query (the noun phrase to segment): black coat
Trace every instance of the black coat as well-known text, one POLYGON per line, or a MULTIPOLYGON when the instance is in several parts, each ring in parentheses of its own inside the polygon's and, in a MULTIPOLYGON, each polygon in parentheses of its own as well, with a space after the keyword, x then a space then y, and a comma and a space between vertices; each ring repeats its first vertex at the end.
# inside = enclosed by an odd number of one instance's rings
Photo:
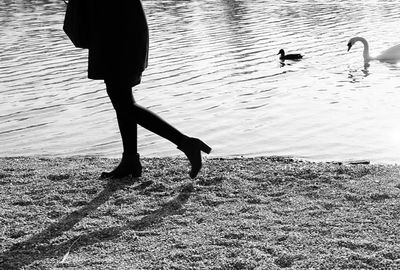
POLYGON ((149 36, 147 23, 144 11, 140 0, 90 0, 90 13, 91 17, 88 75, 89 79, 114 79, 127 81, 128 80, 132 82, 140 78, 141 74, 147 66, 149 42, 149 36))

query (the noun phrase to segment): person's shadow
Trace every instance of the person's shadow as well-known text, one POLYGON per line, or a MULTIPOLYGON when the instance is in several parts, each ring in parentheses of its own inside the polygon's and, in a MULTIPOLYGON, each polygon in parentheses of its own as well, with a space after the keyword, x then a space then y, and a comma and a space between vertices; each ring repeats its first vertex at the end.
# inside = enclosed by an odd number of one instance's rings
MULTIPOLYGON (((122 232, 126 230, 143 230, 154 224, 161 222, 166 216, 177 213, 188 200, 193 189, 191 184, 184 186, 178 195, 157 209, 138 220, 133 221, 123 226, 116 226, 82 235, 60 244, 56 244, 52 243, 52 239, 56 238, 72 228, 76 224, 104 203, 117 191, 123 188, 128 183, 113 183, 109 182, 102 192, 101 192, 84 207, 71 213, 57 222, 51 225, 41 232, 22 242, 12 245, 9 250, 0 254, 0 269, 5 269, 10 270, 15 269, 19 269, 34 262, 48 258, 61 257, 68 251, 76 249, 83 246, 87 246, 98 242, 107 241, 119 237, 122 232)), ((151 185, 152 181, 146 181, 133 187, 134 190, 141 190, 151 185)))

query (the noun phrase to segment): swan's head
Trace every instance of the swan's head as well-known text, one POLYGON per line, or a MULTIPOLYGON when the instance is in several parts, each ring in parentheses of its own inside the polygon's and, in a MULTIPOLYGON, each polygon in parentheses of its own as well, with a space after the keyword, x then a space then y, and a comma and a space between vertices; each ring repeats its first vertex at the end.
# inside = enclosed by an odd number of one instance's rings
POLYGON ((285 54, 284 50, 283 49, 279 49, 281 50, 277 53, 280 54, 282 56, 286 55, 285 54))
POLYGON ((348 47, 348 51, 350 51, 350 50, 354 44, 356 42, 352 39, 354 38, 350 39, 347 45, 348 47))

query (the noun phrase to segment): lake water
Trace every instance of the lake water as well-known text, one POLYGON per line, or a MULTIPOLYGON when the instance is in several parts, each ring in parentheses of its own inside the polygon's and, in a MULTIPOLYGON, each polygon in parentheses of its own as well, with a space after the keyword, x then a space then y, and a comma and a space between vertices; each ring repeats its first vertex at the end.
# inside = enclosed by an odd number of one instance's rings
MULTIPOLYGON (((400 159, 400 65, 376 62, 364 69, 362 57, 362 43, 357 43, 349 53, 346 45, 350 37, 361 36, 368 39, 372 55, 400 43, 400 1, 334 1, 316 0, 312 1, 226 0, 144 0, 150 31, 150 52, 149 67, 144 74, 141 84, 133 91, 137 102, 152 110, 189 135, 201 138, 214 148, 211 156, 241 156, 286 155, 312 160, 354 160, 365 159, 380 163, 398 163, 400 159), (300 52, 305 56, 301 61, 280 63, 277 54, 282 47, 288 52, 300 52)), ((66 156, 81 155, 120 156, 121 144, 114 112, 106 94, 103 83, 86 79, 87 51, 74 48, 61 30, 65 6, 62 0, 1 0, 0 5, 0 156, 33 155, 66 156)), ((174 145, 139 127, 139 151, 143 157, 181 155, 174 145)))

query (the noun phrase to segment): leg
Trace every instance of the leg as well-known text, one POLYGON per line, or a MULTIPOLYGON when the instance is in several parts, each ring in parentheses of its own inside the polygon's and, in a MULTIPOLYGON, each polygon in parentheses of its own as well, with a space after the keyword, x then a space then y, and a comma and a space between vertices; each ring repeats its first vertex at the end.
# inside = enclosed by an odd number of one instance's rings
POLYGON ((135 118, 135 114, 132 114, 132 110, 134 102, 130 87, 123 88, 116 84, 107 82, 106 85, 108 94, 116 112, 118 124, 123 144, 123 156, 120 163, 112 172, 103 172, 101 178, 121 178, 130 175, 136 177, 140 177, 142 168, 140 163, 139 156, 137 153, 137 122, 135 118))
POLYGON ((201 168, 202 164, 201 155, 201 151, 208 153, 210 154, 211 148, 204 143, 198 139, 188 137, 184 135, 179 131, 155 114, 139 105, 136 103, 134 103, 134 114, 136 115, 137 123, 141 125, 141 126, 166 139, 177 145, 180 150, 185 153, 190 162, 192 166, 191 172, 189 174, 191 178, 195 178, 201 168))
POLYGON ((122 140, 124 153, 135 154, 137 153, 137 122, 136 115, 137 114, 133 113, 134 101, 130 87, 123 88, 118 86, 111 83, 107 83, 107 92, 116 113, 119 128, 122 140))
POLYGON ((185 136, 179 131, 161 118, 149 110, 141 106, 134 102, 134 114, 136 115, 137 123, 141 126, 150 131, 168 140, 178 146, 179 144, 185 136))

